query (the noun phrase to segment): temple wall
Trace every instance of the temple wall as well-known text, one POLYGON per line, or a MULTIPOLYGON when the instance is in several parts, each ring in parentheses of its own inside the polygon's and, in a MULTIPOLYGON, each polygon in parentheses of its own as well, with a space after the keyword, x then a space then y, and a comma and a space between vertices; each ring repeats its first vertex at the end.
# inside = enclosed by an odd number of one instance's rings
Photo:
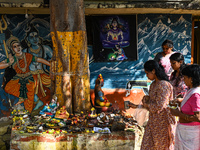
MULTIPOLYGON (((145 76, 144 72, 143 67, 144 62, 150 59, 153 59, 156 53, 162 51, 160 46, 164 39, 169 39, 173 40, 175 50, 183 53, 186 59, 186 63, 190 63, 191 59, 191 42, 192 20, 192 15, 188 14, 158 14, 154 15, 150 14, 139 14, 137 17, 137 35, 138 39, 137 46, 138 58, 136 61, 104 62, 96 62, 92 59, 93 51, 93 46, 92 44, 88 46, 88 51, 90 55, 90 76, 91 98, 94 99, 94 91, 93 93, 96 77, 97 79, 98 74, 102 73, 105 83, 103 89, 107 97, 113 104, 116 102, 121 110, 124 110, 124 101, 131 101, 135 103, 139 104, 141 99, 144 94, 144 88, 148 89, 150 83, 145 76), (128 88, 128 83, 132 83, 132 80, 136 82, 130 87, 132 88, 128 88), (150 26, 144 25, 145 21, 151 24, 150 26), (169 17, 172 23, 167 23, 169 17), (145 83, 146 86, 141 86, 140 83, 145 83)), ((50 34, 49 19, 49 15, 33 15, 29 14, 29 18, 25 18, 25 15, 19 15, 14 14, 12 15, 6 15, 4 16, 8 26, 6 30, 2 32, 6 34, 0 38, 1 45, 0 50, 0 62, 6 59, 5 51, 3 46, 3 40, 7 40, 11 35, 16 36, 22 43, 23 49, 27 48, 26 41, 26 35, 25 28, 28 23, 33 23, 39 34, 40 41, 43 45, 47 45, 52 50, 52 46, 50 34)), ((9 145, 12 121, 9 118, 11 110, 20 99, 5 92, 2 86, 0 88, 0 135, 0 150, 9 149, 9 145)), ((5 69, 0 69, 0 85, 3 85, 3 81, 5 74, 5 69)), ((133 109, 129 109, 128 112, 133 113, 133 109)), ((11 75, 8 71, 6 75, 11 75)))
MULTIPOLYGON (((134 61, 126 61, 104 62, 95 62, 93 55, 93 44, 88 45, 88 50, 90 58, 90 82, 91 92, 92 94, 95 85, 95 81, 98 75, 102 73, 105 83, 103 89, 108 97, 113 102, 117 101, 121 106, 125 100, 135 101, 140 101, 141 97, 144 93, 144 90, 148 89, 150 83, 147 79, 144 72, 143 67, 144 62, 150 59, 153 59, 157 52, 162 51, 161 46, 162 42, 166 39, 171 39, 174 43, 174 51, 178 51, 184 54, 186 63, 190 63, 191 55, 191 46, 192 16, 190 15, 176 14, 178 15, 152 14, 138 14, 137 17, 137 51, 138 59, 134 61), (131 95, 136 93, 140 93, 138 97, 134 95, 134 100, 131 95), (171 23, 168 23, 168 19, 170 19, 171 23), (128 86, 130 82, 132 86, 128 86), (106 92, 110 90, 112 92, 106 92), (118 97, 114 96, 118 94, 118 97)), ((31 44, 26 40, 26 31, 27 24, 32 23, 38 31, 40 42, 40 44, 45 45, 42 47, 48 47, 51 53, 52 47, 50 34, 49 21, 49 15, 31 15, 27 18, 23 15, 5 15, 4 17, 7 23, 7 29, 3 31, 4 33, 1 38, 0 61, 2 61, 6 59, 5 51, 2 42, 5 37, 5 41, 12 35, 17 37, 20 40, 23 50, 27 49, 31 44)), ((19 98, 5 92, 1 86, 0 91, 0 105, 1 117, 9 116, 11 108, 19 101, 19 98)), ((9 67, 6 69, 0 69, 0 85, 2 85, 6 76, 11 75, 9 67)), ((52 58, 48 58, 49 62, 52 58)), ((49 95, 52 93, 47 93, 45 94, 49 95)), ((48 71, 49 67, 45 69, 48 71)))
MULTIPOLYGON (((103 74, 104 82, 103 90, 107 93, 111 102, 117 101, 119 105, 123 106, 123 102, 127 100, 132 102, 137 103, 141 101, 141 95, 143 96, 148 90, 151 81, 148 81, 143 68, 144 63, 148 60, 153 59, 157 53, 162 51, 161 45, 164 40, 169 39, 174 42, 174 51, 180 52, 184 55, 186 64, 191 62, 191 42, 192 20, 192 16, 190 15, 175 14, 171 15, 167 14, 138 14, 137 17, 137 49, 138 59, 135 61, 117 61, 101 62, 95 62, 93 55, 93 49, 92 45, 88 48, 90 55, 90 81, 91 89, 94 89, 95 81, 99 74, 103 74), (120 90, 125 90, 116 97, 114 94, 119 93, 120 90), (110 90, 113 92, 106 92, 110 90)), ((124 49, 124 50, 126 54, 126 50, 124 49)))

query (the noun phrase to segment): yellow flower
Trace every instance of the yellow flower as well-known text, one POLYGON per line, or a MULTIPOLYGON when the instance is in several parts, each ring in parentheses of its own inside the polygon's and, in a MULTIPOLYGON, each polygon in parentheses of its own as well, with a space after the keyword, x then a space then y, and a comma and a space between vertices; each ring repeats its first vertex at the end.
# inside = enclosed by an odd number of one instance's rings
POLYGON ((86 129, 86 133, 89 133, 91 131, 87 130, 86 129))
POLYGON ((64 130, 61 132, 66 133, 68 132, 64 130))

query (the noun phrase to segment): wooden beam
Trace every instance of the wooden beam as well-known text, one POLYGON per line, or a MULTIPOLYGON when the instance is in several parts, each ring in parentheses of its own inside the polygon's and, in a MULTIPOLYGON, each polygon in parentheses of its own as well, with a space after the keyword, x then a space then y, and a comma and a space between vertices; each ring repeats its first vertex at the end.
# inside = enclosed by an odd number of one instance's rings
MULTIPOLYGON (((200 10, 179 9, 173 9, 155 8, 85 8, 85 14, 88 15, 93 15, 112 14, 155 14, 185 14, 200 15, 200 10)), ((24 7, 17 8, 13 7, 1 7, 0 10, 0 14, 25 14, 27 8, 29 14, 50 14, 50 9, 48 8, 42 8, 24 7)))
POLYGON ((0 7, 0 14, 25 14, 26 12, 26 10, 28 10, 28 14, 50 14, 50 9, 48 8, 41 8, 35 7, 37 8, 29 7, 22 7, 18 8, 12 7, 6 8, 8 7, 0 7))
POLYGON ((85 14, 88 15, 93 15, 110 14, 155 14, 185 14, 200 15, 200 10, 194 10, 178 9, 172 9, 156 8, 97 8, 86 8, 85 10, 85 14))

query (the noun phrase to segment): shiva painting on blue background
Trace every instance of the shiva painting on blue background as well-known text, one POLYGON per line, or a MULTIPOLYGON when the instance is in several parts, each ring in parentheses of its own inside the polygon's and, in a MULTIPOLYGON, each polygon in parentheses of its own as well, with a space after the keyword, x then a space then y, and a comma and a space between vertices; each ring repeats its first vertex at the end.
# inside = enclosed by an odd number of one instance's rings
POLYGON ((131 35, 135 35, 131 33, 136 32, 134 28, 136 27, 134 19, 135 19, 135 16, 98 16, 94 17, 93 18, 93 29, 94 53, 95 61, 114 61, 133 60, 137 58, 136 38, 131 35))
MULTIPOLYGON (((31 112, 40 108, 42 109, 45 104, 50 102, 50 88, 51 80, 49 74, 49 62, 53 54, 50 33, 49 15, 30 16, 27 18, 24 17, 24 15, 5 15, 4 17, 6 28, 3 32, 4 36, 0 37, 0 41, 5 41, 9 57, 13 57, 16 55, 12 51, 14 45, 13 41, 18 41, 17 44, 21 46, 20 51, 22 51, 22 54, 33 56, 36 59, 29 64, 29 59, 25 59, 19 58, 19 65, 16 61, 19 71, 21 70, 24 76, 20 76, 13 66, 16 64, 14 64, 9 67, 0 70, 0 85, 2 85, 0 89, 0 117, 4 116, 8 116, 10 112, 13 107, 17 107, 21 109, 28 108, 26 104, 25 106, 26 101, 23 97, 12 94, 6 92, 5 88, 7 84, 10 80, 14 79, 17 74, 20 78, 24 78, 26 73, 31 77, 31 82, 34 82, 34 86, 28 89, 29 90, 33 91, 33 97, 34 97, 28 105, 30 109, 27 111, 31 112), (10 42, 7 42, 14 37, 19 40, 13 40, 10 42), (36 60, 41 60, 42 58, 43 62, 36 60), (47 63, 42 63, 45 61, 47 63), (7 44, 8 43, 13 43, 11 44, 7 44)), ((5 44, 2 42, 0 42, 2 48, 0 51, 0 63, 4 64, 9 63, 8 58, 5 52, 5 44)), ((28 88, 20 88, 20 93, 24 93, 27 91, 23 90, 28 88)), ((23 87, 21 82, 21 86, 19 87, 23 87)), ((27 79, 28 83, 30 80, 27 79)), ((22 79, 21 81, 26 81, 22 79)))
POLYGON ((137 16, 137 31, 136 35, 138 36, 138 45, 137 43, 138 51, 138 60, 134 61, 130 61, 108 62, 101 63, 95 62, 94 58, 95 52, 97 48, 93 44, 93 47, 89 47, 90 57, 91 62, 90 65, 90 80, 91 82, 90 87, 94 90, 95 80, 99 73, 100 73, 104 76, 105 82, 104 88, 109 89, 114 89, 118 88, 121 89, 125 88, 127 89, 136 88, 140 88, 142 85, 135 85, 128 86, 130 82, 135 81, 132 83, 139 83, 136 81, 141 81, 146 83, 147 79, 143 68, 144 64, 147 60, 153 59, 157 53, 162 51, 162 44, 164 40, 169 39, 173 41, 174 45, 174 51, 181 52, 184 56, 186 63, 191 63, 191 42, 192 20, 192 15, 186 14, 153 14, 141 14, 137 16), (171 22, 168 23, 169 18, 171 22))
POLYGON ((111 23, 108 22, 108 18, 106 21, 105 19, 105 23, 102 23, 101 26, 100 37, 102 42, 103 48, 115 48, 117 44, 118 45, 121 47, 121 48, 129 46, 129 39, 130 41, 129 34, 129 28, 128 23, 123 21, 123 19, 119 20, 121 19, 116 18, 112 18, 112 19, 111 23), (120 20, 120 24, 119 22, 120 20))

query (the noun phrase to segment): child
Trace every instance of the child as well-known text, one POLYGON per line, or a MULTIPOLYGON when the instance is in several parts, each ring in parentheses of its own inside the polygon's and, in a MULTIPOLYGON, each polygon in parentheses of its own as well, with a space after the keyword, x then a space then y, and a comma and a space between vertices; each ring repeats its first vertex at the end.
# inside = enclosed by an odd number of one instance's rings
POLYGON ((185 85, 184 80, 182 73, 182 69, 187 65, 184 62, 184 56, 180 53, 177 52, 177 53, 172 54, 170 57, 170 59, 171 65, 174 71, 173 72, 171 75, 170 80, 171 85, 172 83, 174 95, 174 99, 180 102, 182 101, 184 96, 188 89, 189 88, 185 85))

